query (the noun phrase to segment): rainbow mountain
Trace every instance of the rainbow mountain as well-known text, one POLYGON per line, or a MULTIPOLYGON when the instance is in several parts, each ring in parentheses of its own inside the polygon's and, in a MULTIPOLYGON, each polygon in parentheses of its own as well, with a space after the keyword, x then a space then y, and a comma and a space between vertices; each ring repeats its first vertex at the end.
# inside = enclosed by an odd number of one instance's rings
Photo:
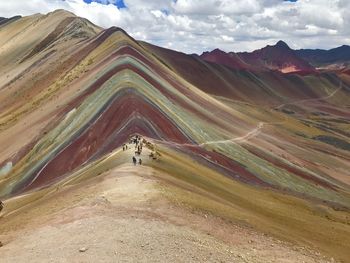
POLYGON ((55 198, 61 191, 82 185, 91 180, 99 180, 119 167, 131 164, 131 157, 121 148, 133 135, 141 135, 160 154, 158 161, 145 158, 143 164, 159 182, 167 199, 182 206, 255 229, 281 239, 311 247, 344 262, 350 257, 350 73, 345 70, 318 70, 282 43, 276 45, 278 52, 275 57, 273 47, 248 54, 225 53, 218 50, 201 56, 185 54, 133 39, 119 27, 103 29, 62 9, 45 15, 39 14, 0 20, 0 195, 5 204, 0 230, 6 232, 15 218, 21 218, 23 212, 40 205, 47 198, 55 198), (283 66, 295 68, 296 63, 302 69, 296 72, 276 70, 276 65, 282 65, 281 58, 293 58, 283 66))

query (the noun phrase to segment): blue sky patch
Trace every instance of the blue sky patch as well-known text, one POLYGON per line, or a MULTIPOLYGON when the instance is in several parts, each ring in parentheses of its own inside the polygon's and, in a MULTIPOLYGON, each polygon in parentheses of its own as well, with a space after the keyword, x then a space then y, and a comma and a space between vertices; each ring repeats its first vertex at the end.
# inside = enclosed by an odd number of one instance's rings
POLYGON ((90 4, 92 2, 96 2, 102 4, 109 4, 111 3, 118 7, 118 9, 127 8, 127 7, 124 2, 123 0, 118 0, 114 1, 108 0, 84 0, 84 2, 90 4))
POLYGON ((161 9, 161 12, 167 16, 168 16, 170 12, 168 11, 170 10, 165 9, 161 9))

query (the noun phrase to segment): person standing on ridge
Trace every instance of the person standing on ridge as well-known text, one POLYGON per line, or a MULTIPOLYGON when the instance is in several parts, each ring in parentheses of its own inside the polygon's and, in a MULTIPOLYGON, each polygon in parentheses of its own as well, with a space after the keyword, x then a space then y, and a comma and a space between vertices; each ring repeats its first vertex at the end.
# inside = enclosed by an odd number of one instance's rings
POLYGON ((137 160, 136 159, 134 155, 132 158, 132 160, 134 165, 136 165, 137 160))
POLYGON ((142 160, 143 159, 139 158, 139 165, 142 165, 142 160))

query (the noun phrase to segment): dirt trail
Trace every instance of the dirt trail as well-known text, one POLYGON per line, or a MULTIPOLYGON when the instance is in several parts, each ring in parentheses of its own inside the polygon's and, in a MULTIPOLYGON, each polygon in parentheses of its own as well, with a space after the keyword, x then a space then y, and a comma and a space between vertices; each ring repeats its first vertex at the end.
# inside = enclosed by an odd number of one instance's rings
MULTIPOLYGON (((259 135, 265 124, 266 125, 271 125, 282 124, 287 121, 285 117, 283 121, 273 122, 258 122, 257 126, 251 130, 247 131, 244 135, 224 140, 208 141, 198 144, 183 144, 170 141, 158 140, 153 139, 151 140, 156 141, 159 143, 175 146, 199 147, 207 145, 217 144, 224 143, 243 143, 259 135)), ((322 97, 316 98, 297 100, 292 102, 284 103, 270 109, 272 111, 275 109, 280 109, 287 105, 295 105, 311 101, 315 101, 326 100, 332 98, 336 93, 342 89, 342 82, 340 82, 339 87, 328 95, 322 97)))
POLYGON ((342 82, 340 82, 339 85, 339 87, 328 95, 322 97, 316 98, 312 98, 308 99, 298 100, 291 102, 280 104, 280 105, 276 107, 276 109, 280 109, 285 106, 288 105, 294 105, 307 102, 313 101, 326 100, 332 98, 336 93, 342 89, 342 82))
MULTIPOLYGON (((61 189, 56 195, 41 201, 32 210, 23 210, 19 214, 0 219, 0 239, 4 245, 0 248, 1 262, 157 262, 328 262, 317 253, 304 248, 296 247, 246 228, 229 224, 215 217, 199 213, 194 213, 180 206, 174 205, 164 198, 159 187, 160 182, 155 179, 155 174, 159 178, 158 172, 147 166, 134 166, 131 162, 115 168, 102 176, 82 183, 82 184, 61 189)), ((131 158, 133 154, 132 149, 123 153, 131 158)))

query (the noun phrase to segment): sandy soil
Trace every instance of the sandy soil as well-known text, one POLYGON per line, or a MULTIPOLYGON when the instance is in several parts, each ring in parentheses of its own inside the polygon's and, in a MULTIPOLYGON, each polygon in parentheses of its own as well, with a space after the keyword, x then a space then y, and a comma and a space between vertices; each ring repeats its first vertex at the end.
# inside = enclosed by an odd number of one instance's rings
MULTIPOLYGON (((163 195, 155 176, 156 171, 146 166, 125 164, 115 168, 107 173, 78 185, 59 189, 55 195, 44 198, 33 207, 0 219, 0 240, 4 245, 0 248, 1 262, 150 262, 330 262, 318 253, 309 249, 295 246, 257 232, 247 227, 234 225, 215 217, 198 212, 192 212, 188 209, 171 203, 163 195)), ((131 156, 131 150, 126 153, 131 156)))

